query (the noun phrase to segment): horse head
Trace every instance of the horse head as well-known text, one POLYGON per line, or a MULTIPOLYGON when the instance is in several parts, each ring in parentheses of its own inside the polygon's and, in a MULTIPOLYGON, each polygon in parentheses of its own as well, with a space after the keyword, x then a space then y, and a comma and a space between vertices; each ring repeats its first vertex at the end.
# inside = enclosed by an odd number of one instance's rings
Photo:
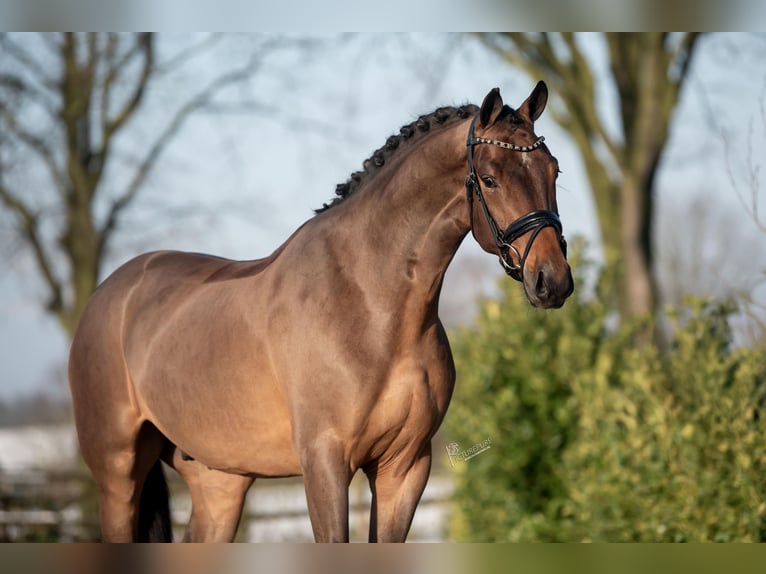
POLYGON ((556 181, 559 171, 557 161, 534 130, 534 124, 545 108, 548 92, 544 82, 540 82, 517 110, 504 105, 498 89, 491 90, 486 96, 478 113, 471 124, 467 140, 469 173, 466 183, 472 230, 474 237, 484 250, 499 256, 501 264, 509 275, 522 283, 528 300, 534 307, 559 308, 573 291, 572 273, 566 259, 566 246, 558 213, 556 194, 556 181))

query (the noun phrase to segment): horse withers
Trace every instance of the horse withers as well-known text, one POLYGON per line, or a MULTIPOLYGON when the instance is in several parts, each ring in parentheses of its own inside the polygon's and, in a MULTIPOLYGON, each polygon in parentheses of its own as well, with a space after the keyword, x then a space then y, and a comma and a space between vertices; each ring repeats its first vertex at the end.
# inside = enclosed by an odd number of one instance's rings
POLYGON ((71 347, 69 375, 81 452, 97 483, 102 534, 105 541, 169 539, 168 495, 161 460, 178 471, 190 489, 192 511, 184 539, 192 541, 230 541, 235 536, 246 492, 256 478, 303 475, 311 523, 316 541, 348 541, 348 486, 357 469, 365 471, 372 491, 369 541, 404 541, 431 468, 431 441, 447 410, 456 376, 448 340, 437 313, 444 272, 469 230, 484 250, 497 255, 507 273, 519 281, 532 306, 559 308, 574 289, 556 203, 557 162, 533 128, 547 101, 547 89, 541 81, 517 110, 504 104, 497 88, 489 92, 481 106, 443 107, 403 127, 364 163, 364 169, 336 188, 337 197, 320 209, 268 258, 240 262, 197 254, 163 251, 144 254, 123 265, 99 286, 83 314, 71 347))

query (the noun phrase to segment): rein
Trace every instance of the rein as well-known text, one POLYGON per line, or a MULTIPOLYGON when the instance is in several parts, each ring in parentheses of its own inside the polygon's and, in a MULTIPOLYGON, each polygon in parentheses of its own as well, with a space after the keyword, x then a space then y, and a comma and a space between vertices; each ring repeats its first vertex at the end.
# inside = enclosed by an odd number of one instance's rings
POLYGON ((473 196, 475 192, 481 206, 499 253, 500 263, 507 274, 517 281, 522 281, 525 262, 534 240, 543 228, 552 227, 556 230, 560 245, 565 257, 567 252, 567 244, 562 232, 562 226, 558 213, 548 210, 537 210, 529 212, 513 222, 504 230, 499 228, 489 210, 481 188, 480 181, 476 173, 473 160, 474 146, 478 144, 489 144, 513 151, 522 152, 529 152, 539 148, 545 139, 541 136, 530 146, 520 146, 502 141, 478 137, 473 134, 477 116, 472 119, 467 139, 467 155, 469 172, 466 178, 466 187, 470 218, 471 230, 475 237, 473 222, 473 196), (532 232, 522 256, 512 243, 517 239, 532 230, 532 232), (511 252, 517 257, 518 265, 514 264, 511 252))

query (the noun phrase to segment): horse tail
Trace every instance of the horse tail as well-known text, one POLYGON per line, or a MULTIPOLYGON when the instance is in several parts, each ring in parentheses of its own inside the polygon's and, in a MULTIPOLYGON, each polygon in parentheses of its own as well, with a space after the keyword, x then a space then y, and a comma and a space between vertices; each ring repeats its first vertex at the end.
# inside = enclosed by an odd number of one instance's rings
POLYGON ((169 491, 162 466, 162 462, 158 459, 154 464, 145 480, 140 499, 138 521, 138 542, 172 542, 172 529, 169 504, 169 491))

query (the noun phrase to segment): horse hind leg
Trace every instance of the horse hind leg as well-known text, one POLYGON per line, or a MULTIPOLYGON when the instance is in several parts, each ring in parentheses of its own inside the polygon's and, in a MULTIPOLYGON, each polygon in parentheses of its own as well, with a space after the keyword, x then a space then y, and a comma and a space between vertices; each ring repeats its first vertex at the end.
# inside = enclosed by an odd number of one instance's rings
MULTIPOLYGON (((95 455, 92 448, 88 453, 83 455, 90 467, 96 482, 99 501, 99 516, 103 542, 121 542, 144 541, 148 533, 142 530, 151 528, 152 523, 142 520, 141 510, 146 510, 147 497, 141 495, 145 485, 155 487, 159 484, 164 486, 164 478, 158 465, 165 438, 152 426, 142 424, 132 437, 115 444, 113 435, 111 446, 101 449, 100 455, 95 455), (148 484, 147 479, 151 474, 151 478, 148 484)), ((164 499, 164 513, 167 513, 167 499, 164 499)), ((163 490, 160 495, 167 496, 167 491, 163 490)))
POLYGON ((188 525, 184 537, 184 542, 232 542, 236 536, 247 491, 253 483, 253 478, 212 469, 185 455, 176 446, 163 454, 163 459, 177 471, 186 483, 189 489, 192 505, 192 509, 188 525))
POLYGON ((69 381, 75 421, 82 458, 90 469, 96 484, 99 502, 99 516, 103 540, 109 542, 134 542, 139 536, 139 516, 144 484, 152 472, 149 486, 156 485, 162 478, 161 469, 154 470, 165 441, 163 435, 152 425, 146 421, 137 408, 130 378, 125 362, 121 337, 123 316, 120 296, 103 285, 92 298, 81 320, 71 345, 69 364, 69 381))

